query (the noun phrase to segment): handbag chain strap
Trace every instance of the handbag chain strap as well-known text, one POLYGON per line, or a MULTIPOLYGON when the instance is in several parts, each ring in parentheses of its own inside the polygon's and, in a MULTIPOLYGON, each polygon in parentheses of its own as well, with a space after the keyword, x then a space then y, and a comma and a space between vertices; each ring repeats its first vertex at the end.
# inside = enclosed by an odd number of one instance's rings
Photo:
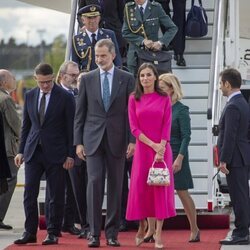
POLYGON ((128 7, 126 3, 125 13, 126 11, 126 17, 128 25, 129 28, 132 33, 136 34, 140 32, 141 30, 141 34, 145 37, 143 38, 147 39, 147 37, 144 27, 144 26, 142 23, 141 25, 137 30, 133 30, 129 21, 128 11, 128 7))
MULTIPOLYGON (((167 165, 165 161, 164 160, 160 161, 164 164, 165 168, 167 168, 167 165)), ((154 166, 156 162, 156 160, 154 160, 151 167, 154 168, 154 166)))

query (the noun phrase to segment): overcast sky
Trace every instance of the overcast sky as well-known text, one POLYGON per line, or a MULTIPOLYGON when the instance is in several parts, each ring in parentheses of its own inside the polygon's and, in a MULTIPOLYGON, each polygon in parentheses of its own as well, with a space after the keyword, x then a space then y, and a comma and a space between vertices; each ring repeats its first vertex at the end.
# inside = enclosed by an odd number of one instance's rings
POLYGON ((67 14, 43 8, 37 7, 13 0, 0 0, 0 40, 4 39, 6 43, 10 37, 14 37, 17 44, 23 43, 27 43, 27 41, 29 45, 36 45, 40 44, 41 38, 47 43, 51 43, 56 36, 60 34, 67 36, 68 32, 69 20, 69 15, 67 14))

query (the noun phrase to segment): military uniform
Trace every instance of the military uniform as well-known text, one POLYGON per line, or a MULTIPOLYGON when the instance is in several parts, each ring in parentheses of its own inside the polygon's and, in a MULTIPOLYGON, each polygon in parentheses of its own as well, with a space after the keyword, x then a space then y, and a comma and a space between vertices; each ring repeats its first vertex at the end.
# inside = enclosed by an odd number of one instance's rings
POLYGON ((148 0, 143 16, 143 19, 139 9, 135 2, 130 2, 125 5, 124 14, 124 21, 122 31, 123 36, 129 43, 129 48, 127 56, 127 62, 128 68, 131 73, 134 73, 136 67, 137 61, 135 56, 135 52, 143 48, 143 40, 146 38, 153 41, 160 41, 166 48, 174 37, 177 31, 177 28, 169 16, 168 17, 160 4, 156 2, 151 2, 148 0), (158 36, 160 26, 164 26, 167 30, 160 39, 158 36))
MULTIPOLYGON (((81 71, 89 71, 97 68, 97 66, 95 62, 95 57, 94 48, 90 39, 87 33, 83 32, 78 34, 73 37, 72 59, 72 60, 78 64, 81 71)), ((114 60, 114 64, 117 66, 121 66, 122 62, 120 54, 119 49, 115 35, 113 31, 107 29, 103 29, 99 28, 98 31, 97 37, 97 41, 99 40, 108 38, 112 40, 115 45, 116 52, 116 56, 114 60)))
MULTIPOLYGON (((96 42, 102 39, 111 39, 115 46, 116 56, 113 63, 117 66, 122 66, 122 62, 117 41, 115 34, 112 30, 100 28, 96 25, 96 30, 91 32, 85 28, 85 31, 76 35, 73 37, 72 56, 72 60, 78 64, 81 71, 89 71, 97 68, 95 61, 95 55, 94 46, 95 44, 89 36, 91 33, 91 37, 94 32, 96 36, 94 41, 96 42)), ((79 18, 81 16, 88 18, 95 18, 101 15, 101 7, 98 5, 92 4, 84 7, 80 9, 77 14, 79 18)))

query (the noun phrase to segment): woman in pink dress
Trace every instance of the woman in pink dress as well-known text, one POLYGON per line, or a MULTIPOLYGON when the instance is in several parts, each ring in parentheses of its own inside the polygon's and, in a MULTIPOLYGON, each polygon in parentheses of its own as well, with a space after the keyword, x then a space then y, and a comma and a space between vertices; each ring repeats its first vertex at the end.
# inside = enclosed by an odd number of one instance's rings
MULTIPOLYGON (((163 223, 164 219, 175 216, 174 191, 174 186, 172 164, 172 153, 170 145, 171 115, 171 102, 170 97, 159 88, 158 77, 157 71, 153 65, 149 63, 143 63, 138 70, 136 87, 135 92, 130 96, 129 103, 129 119, 131 131, 136 138, 136 147, 133 161, 126 217, 129 220, 139 220, 139 228, 135 238, 137 247, 144 241, 144 237, 150 236, 144 234, 147 226, 146 218, 156 219, 156 225, 154 238, 156 248, 163 248, 161 236, 163 223), (165 161, 170 173, 170 186, 148 186, 147 181, 148 171, 155 159, 157 163, 155 167, 164 167, 163 160, 165 161)), ((148 227, 152 227, 151 222, 148 227)))

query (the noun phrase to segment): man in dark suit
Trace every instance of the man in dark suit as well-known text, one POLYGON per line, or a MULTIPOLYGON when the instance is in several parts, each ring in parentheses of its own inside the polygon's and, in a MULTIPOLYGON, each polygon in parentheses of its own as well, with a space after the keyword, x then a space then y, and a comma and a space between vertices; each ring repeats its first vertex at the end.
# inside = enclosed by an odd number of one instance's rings
POLYGON ((80 16, 84 26, 83 32, 78 34, 73 37, 72 60, 78 63, 80 71, 89 71, 97 68, 95 61, 95 54, 94 49, 95 43, 99 40, 108 38, 112 40, 115 45, 116 56, 113 63, 117 66, 121 66, 122 62, 116 37, 114 32, 111 30, 100 28, 99 27, 101 11, 101 7, 99 5, 95 5, 91 4, 93 5, 88 5, 84 7, 79 10, 77 15, 80 16))
MULTIPOLYGON (((69 232, 70 234, 77 235, 81 238, 86 238, 88 230, 87 222, 86 199, 86 180, 87 182, 86 173, 86 162, 81 160, 76 156, 75 161, 74 167, 70 170, 66 170, 66 185, 64 215, 62 230, 64 232, 69 232), (82 231, 75 227, 74 223, 78 223, 76 222, 80 222, 82 231)), ((72 61, 65 61, 60 67, 57 78, 57 83, 63 88, 70 93, 77 99, 78 91, 76 87, 79 74, 78 64, 72 61)))
POLYGON ((22 237, 14 242, 16 244, 22 244, 33 243, 37 241, 38 213, 37 200, 41 176, 45 171, 50 200, 49 207, 49 214, 46 218, 47 230, 48 234, 42 245, 58 244, 58 236, 61 229, 62 222, 59 218, 64 217, 57 213, 63 213, 62 207, 64 206, 64 183, 65 173, 64 169, 70 169, 74 163, 73 128, 74 107, 75 105, 73 95, 53 83, 53 69, 49 64, 41 63, 35 69, 34 78, 39 86, 26 93, 23 114, 23 122, 19 152, 15 158, 15 162, 18 167, 25 161, 25 188, 24 192, 25 230, 22 237))
POLYGON ((222 173, 226 174, 227 184, 228 182, 229 193, 235 216, 235 228, 232 233, 231 237, 220 241, 221 244, 226 245, 238 245, 249 244, 249 232, 248 228, 249 224, 249 210, 250 212, 249 196, 248 175, 250 164, 250 145, 248 142, 248 129, 250 116, 249 115, 249 105, 241 93, 240 90, 242 80, 239 72, 234 69, 225 69, 220 75, 221 79, 220 84, 220 88, 224 96, 228 97, 227 103, 224 109, 219 122, 219 129, 218 144, 220 164, 218 168, 222 173))
POLYGON ((122 186, 124 169, 125 157, 129 157, 133 154, 134 148, 134 138, 130 136, 128 145, 127 141, 128 122, 127 109, 128 98, 134 87, 134 78, 130 73, 120 70, 113 65, 113 61, 115 57, 115 47, 113 43, 110 39, 104 39, 97 42, 95 46, 95 56, 96 62, 99 68, 88 73, 82 76, 81 80, 76 108, 74 131, 74 143, 76 146, 76 152, 79 158, 84 159, 86 156, 88 177, 87 196, 87 209, 91 236, 88 247, 100 247, 100 238, 102 219, 102 206, 104 191, 104 179, 107 174, 107 210, 105 226, 104 228, 108 246, 121 246, 117 239, 119 229, 122 186))
POLYGON ((9 71, 4 69, 0 69, 0 110, 2 114, 3 123, 4 131, 5 145, 8 162, 11 172, 11 177, 7 178, 8 186, 8 191, 1 195, 0 196, 0 229, 10 230, 12 227, 3 223, 8 208, 17 183, 17 176, 18 170, 14 162, 14 158, 17 153, 21 124, 21 120, 17 112, 15 103, 10 95, 10 93, 16 89, 16 81, 14 76, 9 71))

